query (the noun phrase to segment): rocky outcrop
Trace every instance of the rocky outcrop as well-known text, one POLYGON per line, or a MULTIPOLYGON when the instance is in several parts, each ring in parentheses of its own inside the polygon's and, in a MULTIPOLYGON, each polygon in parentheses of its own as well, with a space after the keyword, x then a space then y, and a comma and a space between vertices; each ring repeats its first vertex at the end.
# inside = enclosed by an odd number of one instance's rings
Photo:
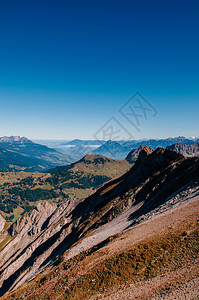
POLYGON ((128 162, 132 164, 133 163, 136 161, 140 153, 144 148, 146 149, 145 153, 147 154, 151 154, 153 150, 153 148, 142 145, 140 145, 140 146, 132 150, 131 151, 127 156, 126 159, 128 162))
POLYGON ((199 142, 197 142, 197 143, 189 145, 188 145, 181 143, 176 143, 172 145, 167 147, 167 148, 180 153, 184 155, 184 156, 191 157, 199 156, 199 142))
POLYGON ((0 214, 0 233, 4 228, 5 224, 5 220, 0 214))
POLYGON ((70 230, 70 228, 63 233, 63 228, 67 222, 67 217, 72 208, 74 208, 75 202, 62 203, 57 205, 52 205, 46 201, 39 203, 35 209, 26 215, 19 219, 10 227, 9 231, 12 236, 11 240, 6 245, 0 253, 0 294, 12 287, 16 286, 19 281, 24 282, 27 278, 27 272, 28 274, 28 278, 36 274, 42 264, 52 253, 54 249, 60 245, 65 236, 70 230))
POLYGON ((10 236, 14 236, 20 233, 22 235, 27 234, 31 236, 32 235, 39 234, 43 228, 44 224, 56 209, 58 207, 54 204, 51 204, 47 201, 42 201, 30 212, 17 220, 14 224, 13 223, 9 229, 10 236))

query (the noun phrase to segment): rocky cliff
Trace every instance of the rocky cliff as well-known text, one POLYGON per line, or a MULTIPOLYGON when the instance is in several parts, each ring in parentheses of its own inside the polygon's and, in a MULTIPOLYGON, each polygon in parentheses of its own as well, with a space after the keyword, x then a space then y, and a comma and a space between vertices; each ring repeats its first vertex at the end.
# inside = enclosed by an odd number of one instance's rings
POLYGON ((172 145, 167 147, 167 148, 175 151, 180 153, 184 155, 184 156, 191 157, 199 156, 199 142, 195 143, 190 145, 188 145, 181 143, 176 143, 172 145))
POLYGON ((5 220, 0 214, 0 233, 4 228, 5 224, 5 220))
POLYGON ((140 145, 140 146, 130 151, 131 152, 127 155, 126 160, 130 163, 132 164, 133 163, 136 161, 140 153, 144 148, 147 149, 147 150, 149 154, 153 152, 153 148, 149 147, 145 148, 147 147, 143 145, 140 145))

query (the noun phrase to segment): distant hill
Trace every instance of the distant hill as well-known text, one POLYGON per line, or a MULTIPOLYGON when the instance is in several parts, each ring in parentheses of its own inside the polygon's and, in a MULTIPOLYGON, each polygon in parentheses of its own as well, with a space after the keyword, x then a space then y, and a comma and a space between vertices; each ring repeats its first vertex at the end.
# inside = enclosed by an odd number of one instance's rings
POLYGON ((91 140, 84 140, 76 139, 69 142, 65 143, 62 144, 65 145, 73 145, 77 146, 88 145, 102 145, 100 144, 105 143, 105 141, 91 140))
POLYGON ((104 144, 92 152, 96 154, 102 155, 116 159, 124 159, 126 155, 125 156, 124 151, 126 154, 133 148, 124 149, 124 147, 121 143, 114 141, 109 140, 104 144))
POLYGON ((172 145, 167 147, 169 149, 173 150, 182 154, 185 156, 190 157, 199 156, 199 142, 189 145, 187 145, 183 143, 176 143, 172 145))
POLYGON ((55 150, 56 149, 68 155, 78 158, 78 159, 86 155, 87 154, 91 154, 93 150, 94 150, 102 145, 106 141, 90 140, 84 140, 76 139, 69 142, 63 142, 58 145, 56 144, 55 150))
POLYGON ((19 136, 13 136, 9 137, 0 137, 0 148, 1 152, 0 165, 0 170, 3 171, 17 170, 34 171, 39 171, 47 169, 54 166, 68 164, 72 161, 75 161, 71 157, 61 153, 55 150, 39 144, 34 143, 26 138, 24 137, 20 138, 19 136))
POLYGON ((115 160, 99 155, 90 155, 88 154, 81 159, 79 161, 67 166, 57 167, 48 171, 52 174, 52 178, 48 178, 47 181, 54 186, 60 189, 70 197, 82 198, 89 195, 93 190, 97 188, 102 184, 107 181, 123 174, 129 169, 131 165, 128 161, 122 160, 124 161, 115 160))

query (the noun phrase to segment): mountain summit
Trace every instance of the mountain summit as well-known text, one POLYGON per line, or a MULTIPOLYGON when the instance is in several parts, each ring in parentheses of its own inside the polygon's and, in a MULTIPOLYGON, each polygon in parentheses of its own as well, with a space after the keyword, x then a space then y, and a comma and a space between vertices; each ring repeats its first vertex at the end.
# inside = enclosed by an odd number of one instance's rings
POLYGON ((25 137, 16 136, 12 136, 8 137, 9 136, 3 136, 5 137, 0 137, 0 143, 17 143, 22 144, 33 143, 32 141, 25 137))
POLYGON ((153 149, 153 148, 147 146, 141 145, 140 146, 130 151, 131 152, 127 155, 126 160, 130 163, 134 163, 139 156, 141 152, 143 153, 140 155, 144 155, 144 153, 148 154, 152 153, 153 149), (144 152, 141 151, 144 150, 144 152))

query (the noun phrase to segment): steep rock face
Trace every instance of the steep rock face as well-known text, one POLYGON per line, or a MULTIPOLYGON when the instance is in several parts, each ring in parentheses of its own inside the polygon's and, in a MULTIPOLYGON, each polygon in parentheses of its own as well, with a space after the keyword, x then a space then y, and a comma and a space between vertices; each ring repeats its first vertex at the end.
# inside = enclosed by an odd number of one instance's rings
POLYGON ((191 157, 199 156, 199 142, 197 142, 197 143, 189 145, 188 145, 181 143, 176 143, 172 145, 167 147, 167 148, 175 151, 180 153, 184 155, 184 156, 191 157))
POLYGON ((33 211, 19 219, 8 229, 13 236, 8 242, 0 253, 0 286, 4 285, 0 290, 0 295, 6 290, 13 286, 14 287, 23 275, 24 277, 28 271, 28 276, 30 275, 29 271, 29 267, 32 266, 31 274, 34 274, 43 263, 53 252, 54 248, 58 247, 68 232, 70 232, 70 228, 63 234, 63 229, 66 223, 68 222, 67 217, 72 208, 74 207, 75 203, 71 202, 54 205, 49 204, 47 201, 42 201, 33 211), (21 270, 25 271, 23 272, 20 277, 21 270))
POLYGON ((0 233, 4 228, 5 224, 5 220, 0 214, 0 233))
POLYGON ((132 164, 133 163, 136 161, 140 153, 144 148, 148 150, 144 153, 149 154, 151 154, 153 152, 153 148, 142 145, 139 146, 139 147, 132 150, 131 151, 127 156, 126 159, 128 162, 132 164))
MULTIPOLYGON (((194 170, 198 168, 199 160, 195 166, 194 161, 186 160, 184 156, 168 149, 160 148, 157 149, 149 155, 148 154, 149 149, 146 147, 141 151, 137 160, 131 169, 122 176, 103 185, 96 192, 96 193, 87 198, 78 205, 72 212, 74 216, 79 216, 83 220, 89 219, 92 214, 101 212, 106 213, 104 207, 110 207, 114 212, 114 207, 120 210, 126 206, 131 205, 137 201, 145 200, 147 206, 148 197, 153 198, 153 191, 157 191, 159 187, 164 185, 165 192, 159 200, 163 202, 166 197, 173 193, 177 186, 183 186, 184 182, 191 180, 192 176, 186 177, 186 172, 189 173, 189 168, 194 170), (179 182, 179 178, 183 178, 183 180, 179 182), (175 181, 177 185, 173 184, 175 181)), ((152 205, 156 205, 155 200, 152 205)), ((193 178, 197 175, 194 173, 193 178)))
POLYGON ((47 212, 40 207, 29 215, 22 218, 10 228, 10 232, 13 236, 12 240, 6 244, 5 248, 0 253, 0 270, 1 274, 0 285, 1 286, 0 295, 11 289, 16 288, 28 280, 32 279, 37 274, 53 263, 53 261, 63 253, 71 249, 72 246, 103 225, 108 223, 116 217, 130 209, 129 221, 133 223, 138 218, 163 204, 175 194, 189 184, 194 183, 199 179, 199 158, 186 158, 180 154, 168 149, 159 148, 150 154, 150 150, 146 147, 140 153, 138 159, 130 170, 119 178, 110 181, 102 185, 95 193, 78 203, 73 201, 58 205, 56 208, 49 208, 49 204, 45 204, 47 212), (32 225, 33 231, 27 226, 27 219, 32 225))
POLYGON ((55 210, 57 207, 55 204, 51 205, 48 201, 43 201, 37 205, 36 208, 24 216, 20 218, 13 224, 11 226, 9 229, 9 232, 11 236, 15 236, 15 235, 20 233, 22 235, 26 233, 31 236, 32 235, 40 233, 42 229, 42 227, 46 221, 52 214, 55 210))

